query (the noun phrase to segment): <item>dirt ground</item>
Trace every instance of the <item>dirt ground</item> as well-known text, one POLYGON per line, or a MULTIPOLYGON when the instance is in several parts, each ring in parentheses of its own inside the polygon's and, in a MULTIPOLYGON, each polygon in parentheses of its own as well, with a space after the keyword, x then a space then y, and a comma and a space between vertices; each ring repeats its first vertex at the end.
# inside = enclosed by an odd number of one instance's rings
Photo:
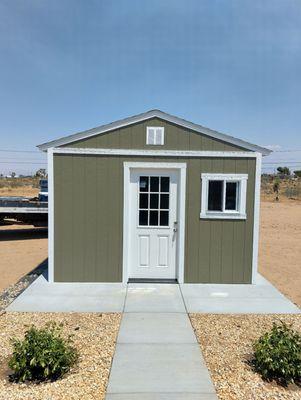
POLYGON ((16 282, 26 274, 35 268, 47 258, 47 229, 43 228, 34 228, 30 225, 5 225, 0 227, 0 294, 3 289, 16 282))
POLYGON ((0 196, 7 196, 34 197, 38 196, 39 190, 40 189, 32 187, 26 186, 22 186, 24 187, 8 188, 9 187, 0 188, 0 196))
POLYGON ((301 308, 301 202, 287 200, 278 203, 274 202, 262 202, 261 207, 260 241, 259 254, 259 271, 285 295, 301 308))
MULTIPOLYGON (((294 302, 301 307, 301 202, 285 200, 278 203, 272 202, 262 202, 261 207, 261 223, 260 240, 259 271, 279 289, 294 302)), ((43 228, 33 228, 32 226, 12 225, 10 226, 0 226, 0 291, 14 283, 24 275, 40 264, 47 256, 47 231, 43 228), (16 231, 19 232, 16 236, 16 231)))

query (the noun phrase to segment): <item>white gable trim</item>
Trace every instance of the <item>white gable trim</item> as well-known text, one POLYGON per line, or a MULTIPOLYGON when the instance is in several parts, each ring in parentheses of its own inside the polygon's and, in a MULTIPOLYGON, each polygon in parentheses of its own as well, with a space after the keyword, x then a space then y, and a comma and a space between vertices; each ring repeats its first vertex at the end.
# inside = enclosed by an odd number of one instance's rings
POLYGON ((56 147, 64 145, 114 130, 116 130, 136 123, 145 121, 152 118, 157 118, 177 125, 222 141, 231 144, 238 146, 250 151, 259 152, 265 155, 271 154, 270 150, 250 143, 240 139, 210 129, 158 110, 152 110, 141 114, 127 118, 108 124, 57 139, 37 146, 40 150, 45 151, 51 147, 56 147))
POLYGON ((128 156, 141 156, 176 157, 217 157, 240 158, 256 158, 257 153, 251 152, 235 151, 211 151, 173 150, 152 150, 118 149, 90 148, 54 148, 52 152, 59 154, 74 154, 97 155, 105 155, 128 156))

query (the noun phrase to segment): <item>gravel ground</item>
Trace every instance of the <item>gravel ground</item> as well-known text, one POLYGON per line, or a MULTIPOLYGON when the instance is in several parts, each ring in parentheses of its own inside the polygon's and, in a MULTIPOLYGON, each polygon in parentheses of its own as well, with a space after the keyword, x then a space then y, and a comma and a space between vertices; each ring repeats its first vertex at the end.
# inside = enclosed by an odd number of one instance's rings
POLYGON ((0 292, 0 312, 2 311, 17 297, 40 275, 47 269, 47 261, 42 263, 35 269, 24 276, 18 281, 16 283, 9 286, 7 288, 0 292))
POLYGON ((262 380, 258 374, 254 372, 248 362, 252 357, 252 342, 267 330, 271 328, 273 321, 277 321, 281 320, 293 324, 294 329, 301 331, 301 315, 228 315, 217 315, 191 314, 190 318, 199 342, 217 392, 219 400, 275 400, 279 399, 284 400, 301 400, 301 388, 291 384, 287 389, 282 387, 273 382, 269 383, 262 380))
POLYGON ((121 318, 121 314, 71 313, 3 313, 0 317, 0 400, 71 400, 76 399, 85 400, 96 399, 100 400, 104 398, 117 336, 121 318), (64 377, 58 381, 38 384, 18 384, 9 382, 7 376, 9 372, 7 368, 7 360, 12 351, 9 339, 11 337, 22 337, 27 326, 34 324, 38 326, 44 326, 47 321, 55 321, 64 324, 64 333, 74 335, 73 339, 80 356, 78 364, 64 377))

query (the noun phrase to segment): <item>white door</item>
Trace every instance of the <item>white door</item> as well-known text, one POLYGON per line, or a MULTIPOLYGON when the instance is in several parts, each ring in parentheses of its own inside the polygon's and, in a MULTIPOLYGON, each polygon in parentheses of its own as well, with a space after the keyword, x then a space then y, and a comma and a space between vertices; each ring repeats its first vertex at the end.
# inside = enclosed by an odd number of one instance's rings
POLYGON ((130 182, 131 188, 130 210, 129 211, 131 223, 129 278, 162 279, 176 279, 176 257, 177 235, 177 206, 178 176, 177 172, 170 170, 160 170, 152 169, 150 170, 135 170, 131 172, 130 182))

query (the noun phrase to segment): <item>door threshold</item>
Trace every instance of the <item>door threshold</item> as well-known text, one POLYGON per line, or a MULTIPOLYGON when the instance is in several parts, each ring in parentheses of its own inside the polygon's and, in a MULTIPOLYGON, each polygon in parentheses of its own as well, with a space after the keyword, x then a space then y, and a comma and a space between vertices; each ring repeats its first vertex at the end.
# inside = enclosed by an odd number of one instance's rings
POLYGON ((169 284, 176 284, 178 283, 177 279, 159 279, 141 278, 129 278, 128 281, 128 283, 144 283, 169 284))

